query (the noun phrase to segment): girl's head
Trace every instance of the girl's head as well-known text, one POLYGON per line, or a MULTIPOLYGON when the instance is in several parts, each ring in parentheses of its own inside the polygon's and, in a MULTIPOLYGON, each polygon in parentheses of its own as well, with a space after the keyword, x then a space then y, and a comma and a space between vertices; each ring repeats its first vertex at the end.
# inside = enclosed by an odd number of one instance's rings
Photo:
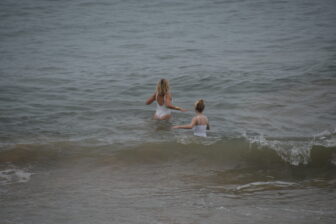
POLYGON ((195 111, 201 113, 202 113, 205 107, 204 101, 205 100, 201 99, 195 102, 195 111))
POLYGON ((167 94, 169 90, 169 84, 168 80, 164 79, 161 79, 157 84, 156 91, 159 95, 163 96, 167 94))

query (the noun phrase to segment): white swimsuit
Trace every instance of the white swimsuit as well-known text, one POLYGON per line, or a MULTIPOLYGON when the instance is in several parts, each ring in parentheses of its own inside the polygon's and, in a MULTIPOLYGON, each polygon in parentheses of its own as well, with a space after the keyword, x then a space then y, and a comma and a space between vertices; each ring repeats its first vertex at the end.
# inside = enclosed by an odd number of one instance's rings
POLYGON ((196 136, 207 137, 206 130, 207 129, 207 125, 198 125, 194 126, 194 135, 196 136))
POLYGON ((170 115, 171 114, 171 110, 169 109, 165 106, 165 102, 164 101, 163 105, 159 105, 158 101, 157 103, 156 101, 157 105, 157 106, 155 114, 159 119, 160 117, 160 119, 166 115, 170 115))

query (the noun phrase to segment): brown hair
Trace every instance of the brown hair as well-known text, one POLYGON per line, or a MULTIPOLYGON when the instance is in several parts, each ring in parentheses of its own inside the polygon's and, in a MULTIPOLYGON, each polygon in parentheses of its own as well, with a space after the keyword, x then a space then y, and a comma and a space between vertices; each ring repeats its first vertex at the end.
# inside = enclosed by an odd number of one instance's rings
POLYGON ((205 100, 201 99, 197 101, 196 100, 195 106, 195 110, 200 113, 202 113, 205 107, 204 101, 205 100))
POLYGON ((169 91, 169 84, 168 80, 164 79, 161 79, 157 84, 156 91, 158 95, 162 96, 166 95, 169 91))

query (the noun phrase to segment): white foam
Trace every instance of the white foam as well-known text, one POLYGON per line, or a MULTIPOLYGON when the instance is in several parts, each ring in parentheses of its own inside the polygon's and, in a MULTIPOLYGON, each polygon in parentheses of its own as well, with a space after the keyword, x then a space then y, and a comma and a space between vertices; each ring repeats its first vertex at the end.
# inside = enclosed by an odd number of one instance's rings
MULTIPOLYGON (((299 166, 297 165, 303 164, 305 165, 309 163, 310 159, 310 153, 313 146, 317 146, 332 147, 336 146, 336 130, 331 131, 327 130, 324 130, 311 137, 302 138, 294 139, 289 138, 288 140, 284 139, 274 140, 275 139, 270 140, 265 138, 263 134, 258 135, 254 136, 248 136, 245 132, 243 135, 249 142, 251 148, 254 143, 259 147, 268 147, 272 149, 277 152, 277 153, 284 161, 288 162, 292 165, 299 166)), ((336 161, 333 159, 332 163, 335 164, 336 161)))
POLYGON ((253 143, 254 144, 255 144, 259 147, 268 147, 272 149, 277 152, 278 155, 285 161, 290 163, 291 165, 308 164, 310 157, 310 151, 312 147, 312 142, 302 141, 296 141, 290 140, 286 141, 278 140, 269 140, 264 137, 262 134, 258 136, 252 136, 250 137, 245 135, 244 137, 249 141, 250 145, 251 148, 253 143))
POLYGON ((0 185, 3 185, 15 183, 24 183, 29 181, 32 174, 33 173, 27 172, 27 171, 15 168, 11 168, 9 169, 1 170, 0 173, 0 185))
POLYGON ((314 135, 314 140, 313 138, 314 145, 318 145, 326 147, 335 147, 336 145, 336 129, 332 131, 326 130, 323 131, 314 135))
POLYGON ((296 185, 295 183, 282 181, 271 181, 269 182, 254 182, 242 185, 236 187, 236 190, 240 191, 241 190, 246 190, 252 188, 267 186, 284 187, 284 188, 287 187, 291 186, 296 185))

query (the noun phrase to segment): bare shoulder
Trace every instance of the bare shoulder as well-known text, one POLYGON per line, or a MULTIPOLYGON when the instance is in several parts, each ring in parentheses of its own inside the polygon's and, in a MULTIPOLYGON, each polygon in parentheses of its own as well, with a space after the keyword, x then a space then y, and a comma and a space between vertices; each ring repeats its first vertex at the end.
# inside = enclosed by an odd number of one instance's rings
POLYGON ((171 99, 172 97, 172 96, 171 92, 167 92, 166 97, 171 99))
POLYGON ((204 115, 203 115, 206 121, 208 122, 208 117, 204 115))
POLYGON ((156 99, 156 94, 155 93, 149 97, 146 102, 147 106, 148 105, 155 101, 156 99))
POLYGON ((205 116, 205 118, 207 125, 209 125, 209 121, 207 116, 205 116))
POLYGON ((194 116, 191 121, 191 125, 193 126, 198 125, 199 121, 198 120, 198 116, 194 116))

